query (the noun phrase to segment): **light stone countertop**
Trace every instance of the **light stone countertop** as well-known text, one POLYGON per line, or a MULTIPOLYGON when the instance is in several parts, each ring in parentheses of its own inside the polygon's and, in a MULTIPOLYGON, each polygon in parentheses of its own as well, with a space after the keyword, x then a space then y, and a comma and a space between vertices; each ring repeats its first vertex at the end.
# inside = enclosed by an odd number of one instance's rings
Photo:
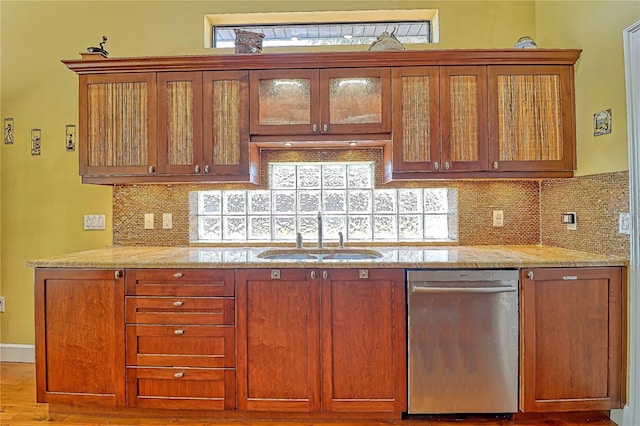
POLYGON ((29 261, 26 266, 53 268, 82 268, 105 269, 146 268, 332 268, 476 268, 496 269, 501 268, 619 266, 627 266, 629 260, 548 246, 421 246, 416 247, 400 246, 388 247, 372 246, 366 248, 376 250, 383 254, 381 258, 366 260, 335 260, 331 259, 273 260, 258 258, 258 254, 270 248, 263 247, 107 247, 36 260, 29 261))

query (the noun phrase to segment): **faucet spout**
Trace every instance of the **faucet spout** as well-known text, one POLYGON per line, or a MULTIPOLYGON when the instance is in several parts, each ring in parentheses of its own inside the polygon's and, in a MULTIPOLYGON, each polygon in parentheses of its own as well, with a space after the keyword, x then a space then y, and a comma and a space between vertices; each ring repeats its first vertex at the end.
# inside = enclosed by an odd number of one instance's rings
POLYGON ((317 218, 318 236, 318 241, 317 245, 318 249, 323 247, 323 243, 322 224, 322 217, 321 212, 318 212, 317 218))

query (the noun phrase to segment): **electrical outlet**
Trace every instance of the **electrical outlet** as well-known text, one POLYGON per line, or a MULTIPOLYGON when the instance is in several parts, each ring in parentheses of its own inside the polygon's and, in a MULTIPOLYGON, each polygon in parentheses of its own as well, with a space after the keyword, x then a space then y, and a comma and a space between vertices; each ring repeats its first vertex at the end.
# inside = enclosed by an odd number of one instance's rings
POLYGON ((0 312, 5 312, 5 299, 4 297, 0 297, 0 312))
POLYGON ((91 215, 84 215, 84 230, 105 230, 105 214, 93 214, 91 215))
POLYGON ((503 210, 494 210, 493 213, 493 227, 503 227, 504 225, 504 215, 503 210))
POLYGON ((163 229, 172 229, 172 213, 163 213, 163 229))
POLYGON ((619 215, 619 233, 621 234, 625 234, 629 235, 631 230, 630 213, 626 212, 620 212, 619 215))
POLYGON ((152 213, 148 213, 144 215, 144 229, 154 229, 154 214, 152 213))

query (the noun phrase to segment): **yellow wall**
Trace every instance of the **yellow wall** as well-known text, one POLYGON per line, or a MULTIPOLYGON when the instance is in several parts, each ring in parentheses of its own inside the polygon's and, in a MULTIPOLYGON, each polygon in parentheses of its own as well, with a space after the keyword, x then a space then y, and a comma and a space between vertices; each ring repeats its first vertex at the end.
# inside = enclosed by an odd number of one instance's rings
POLYGON ((584 49, 575 68, 577 154, 577 175, 585 175, 628 170, 626 111, 626 104, 622 31, 627 27, 640 19, 640 1, 536 1, 535 21, 536 25, 536 41, 540 47, 559 48, 577 48, 584 49), (593 133, 593 117, 596 112, 612 108, 612 133, 595 137, 593 133))
MULTIPOLYGON (((209 53, 203 48, 203 15, 211 13, 364 9, 376 8, 385 9, 430 7, 440 9, 440 48, 510 48, 521 35, 531 35, 545 47, 580 47, 589 53, 590 46, 562 35, 573 17, 572 2, 555 10, 563 13, 563 21, 548 19, 549 23, 539 26, 543 38, 537 37, 535 13, 545 16, 554 14, 551 2, 517 1, 357 1, 353 2, 311 1, 156 1, 125 2, 105 1, 0 1, 1 105, 2 116, 14 116, 16 130, 15 145, 1 147, 0 161, 1 169, 1 290, 7 301, 7 312, 2 315, 0 343, 33 344, 33 272, 24 265, 29 260, 111 244, 111 188, 81 184, 78 174, 77 152, 69 153, 64 150, 65 124, 77 124, 77 76, 60 63, 61 59, 79 58, 78 53, 99 42, 104 33, 110 38, 105 47, 112 57, 197 54, 209 53), (82 231, 82 216, 101 212, 107 215, 107 231, 82 231), (30 128, 42 128, 42 157, 30 156, 30 128)), ((594 63, 581 59, 579 78, 581 82, 601 81, 601 75, 589 72, 594 63)), ((620 43, 621 17, 616 11, 614 24, 607 19, 600 20, 606 28, 615 28, 616 37, 606 34, 610 43, 620 43)), ((613 104, 616 146, 626 146, 617 106, 613 104)), ((609 8, 596 3, 590 7, 609 13, 609 8)), ((622 60, 615 75, 618 80, 622 79, 622 60)), ((593 172, 611 170, 589 167, 593 172)), ((621 163, 610 169, 625 169, 621 163)), ((602 101, 607 106, 609 100, 603 97, 602 101)))

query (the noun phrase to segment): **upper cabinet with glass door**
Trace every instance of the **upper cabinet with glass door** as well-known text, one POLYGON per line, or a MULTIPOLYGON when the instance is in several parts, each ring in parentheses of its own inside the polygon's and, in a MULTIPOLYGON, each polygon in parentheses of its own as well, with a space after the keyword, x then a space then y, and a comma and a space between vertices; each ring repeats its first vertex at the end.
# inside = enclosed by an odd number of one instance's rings
POLYGON ((389 133, 391 128, 390 69, 386 67, 376 68, 313 69, 259 70, 250 72, 250 89, 251 97, 250 120, 250 130, 252 135, 320 135, 389 133))

